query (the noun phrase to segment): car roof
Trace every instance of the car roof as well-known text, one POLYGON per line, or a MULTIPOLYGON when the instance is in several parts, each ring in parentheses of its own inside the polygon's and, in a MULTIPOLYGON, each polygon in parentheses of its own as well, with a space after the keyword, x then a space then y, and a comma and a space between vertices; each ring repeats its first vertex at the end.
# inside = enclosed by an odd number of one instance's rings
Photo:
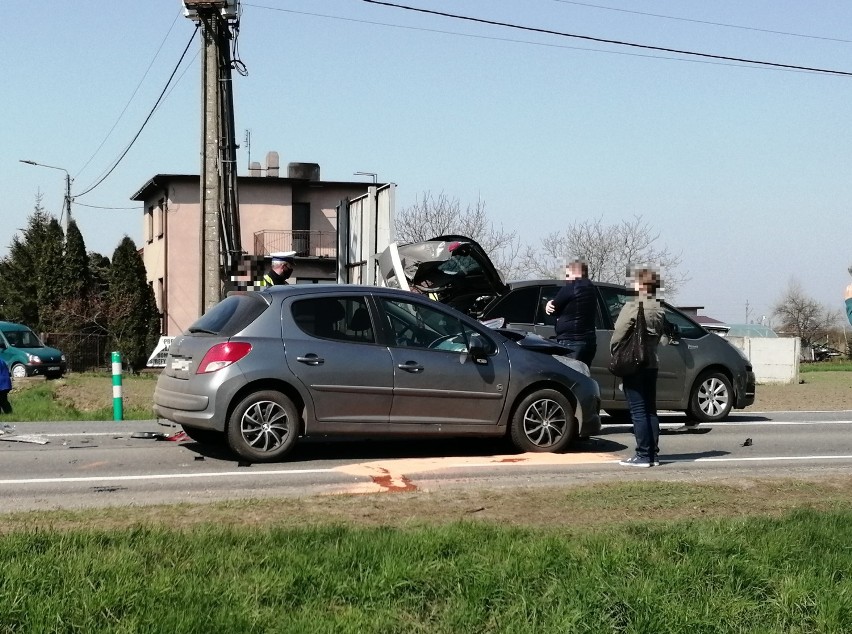
POLYGON ((0 328, 11 330, 31 330, 30 328, 22 324, 16 323, 14 322, 0 321, 0 328))
POLYGON ((347 293, 360 293, 379 294, 389 296, 396 296, 409 299, 413 297, 431 301, 422 294, 393 288, 368 285, 350 284, 290 284, 268 287, 258 291, 248 291, 244 293, 255 293, 268 294, 275 297, 283 296, 317 295, 337 295, 347 293))
MULTIPOLYGON (((533 280, 526 280, 510 282, 508 286, 513 289, 534 286, 566 285, 566 280, 554 279, 535 279, 533 280)), ((597 281, 591 280, 595 286, 613 288, 620 290, 629 290, 623 285, 597 281)))

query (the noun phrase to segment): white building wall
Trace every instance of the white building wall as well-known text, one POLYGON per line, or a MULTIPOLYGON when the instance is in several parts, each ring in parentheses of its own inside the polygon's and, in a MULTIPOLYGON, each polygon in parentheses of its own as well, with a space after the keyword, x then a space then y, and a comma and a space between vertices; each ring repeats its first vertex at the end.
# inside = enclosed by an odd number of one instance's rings
POLYGON ((797 337, 764 338, 760 337, 726 337, 730 343, 744 352, 752 364, 757 383, 762 384, 793 384, 799 381, 800 339, 797 337))

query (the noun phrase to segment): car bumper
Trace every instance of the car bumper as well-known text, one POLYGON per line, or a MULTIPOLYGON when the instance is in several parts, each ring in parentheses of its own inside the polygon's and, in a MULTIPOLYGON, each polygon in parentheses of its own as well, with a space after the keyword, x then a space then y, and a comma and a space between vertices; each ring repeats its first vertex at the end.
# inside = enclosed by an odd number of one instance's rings
POLYGON ((61 362, 59 363, 51 363, 25 364, 27 376, 61 375, 66 373, 67 369, 67 362, 61 362))
POLYGON ((736 381, 735 390, 736 396, 734 406, 735 409, 742 409, 753 404, 755 400, 756 380, 754 372, 749 371, 738 376, 736 381))
POLYGON ((203 429, 215 430, 220 432, 225 430, 229 405, 233 397, 247 383, 241 373, 222 370, 222 375, 210 377, 210 383, 201 387, 193 380, 180 379, 161 374, 154 392, 154 401, 153 410, 156 416, 173 422, 203 429))

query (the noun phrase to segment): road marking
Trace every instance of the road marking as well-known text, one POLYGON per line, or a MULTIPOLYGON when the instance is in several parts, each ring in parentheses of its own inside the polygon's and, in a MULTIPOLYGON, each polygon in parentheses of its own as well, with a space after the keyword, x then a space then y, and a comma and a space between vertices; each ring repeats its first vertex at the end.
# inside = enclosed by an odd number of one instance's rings
POLYGON ((210 472, 179 474, 162 474, 128 475, 77 477, 39 478, 12 479, 0 480, 0 485, 32 484, 72 483, 127 481, 184 479, 258 476, 312 474, 335 472, 334 467, 324 469, 284 470, 248 470, 221 472, 210 472))
MULTIPOLYGON (((841 459, 852 460, 852 455, 819 455, 815 456, 776 456, 731 458, 713 457, 697 458, 692 461, 697 462, 736 462, 775 461, 794 460, 798 461, 821 460, 834 460, 841 459)), ((680 461, 685 462, 687 461, 674 459, 672 462, 680 461)), ((660 460, 665 461, 664 457, 660 460)))
MULTIPOLYGON (((755 421, 736 421, 731 420, 722 422, 705 422, 692 429, 698 429, 707 428, 715 426, 730 426, 734 427, 747 426, 773 426, 796 425, 823 425, 846 424, 852 424, 852 420, 801 421, 787 421, 777 420, 755 421)), ((665 423, 661 423, 660 427, 664 429, 677 429, 684 426, 683 424, 665 423)))

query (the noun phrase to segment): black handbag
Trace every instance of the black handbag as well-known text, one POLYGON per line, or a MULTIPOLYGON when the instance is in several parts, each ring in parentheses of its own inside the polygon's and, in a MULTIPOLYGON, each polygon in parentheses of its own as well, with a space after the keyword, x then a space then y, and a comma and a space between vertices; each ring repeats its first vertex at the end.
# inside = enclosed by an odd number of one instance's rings
POLYGON ((630 376, 635 374, 649 364, 650 354, 648 347, 648 334, 643 305, 640 301, 635 321, 626 335, 617 345, 610 360, 609 369, 612 374, 619 377, 630 376))

